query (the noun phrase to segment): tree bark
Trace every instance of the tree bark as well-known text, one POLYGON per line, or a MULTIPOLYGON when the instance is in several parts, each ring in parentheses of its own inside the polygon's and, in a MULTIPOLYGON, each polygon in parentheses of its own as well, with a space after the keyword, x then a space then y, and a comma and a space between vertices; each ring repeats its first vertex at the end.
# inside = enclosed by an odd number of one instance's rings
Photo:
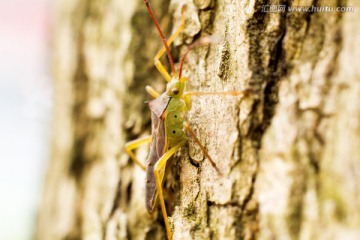
MULTIPOLYGON (((218 174, 191 138, 168 165, 168 173, 164 186, 174 239, 360 239, 360 233, 360 132, 360 73, 359 66, 360 18, 358 1, 266 1, 194 0, 170 1, 161 0, 150 2, 157 17, 167 36, 180 25, 180 14, 183 4, 187 5, 185 28, 171 49, 176 63, 196 39, 211 35, 218 41, 197 48, 189 54, 184 67, 184 75, 189 78, 188 90, 209 92, 251 89, 250 93, 243 97, 225 96, 194 97, 187 118, 198 137, 221 170, 218 174), (303 6, 354 6, 354 12, 265 12, 268 5, 303 6)), ((150 113, 144 102, 151 99, 144 91, 146 85, 150 85, 159 91, 164 91, 165 81, 153 66, 153 57, 163 45, 142 1, 106 0, 89 1, 81 0, 60 0, 55 2, 56 19, 53 42, 53 65, 55 98, 52 153, 39 212, 36 236, 38 240, 57 239, 165 239, 165 231, 161 211, 151 216, 146 212, 144 196, 145 176, 143 171, 131 161, 124 150, 125 142, 150 133, 150 113)), ((145 160, 149 149, 145 145, 136 151, 138 157, 145 160)))

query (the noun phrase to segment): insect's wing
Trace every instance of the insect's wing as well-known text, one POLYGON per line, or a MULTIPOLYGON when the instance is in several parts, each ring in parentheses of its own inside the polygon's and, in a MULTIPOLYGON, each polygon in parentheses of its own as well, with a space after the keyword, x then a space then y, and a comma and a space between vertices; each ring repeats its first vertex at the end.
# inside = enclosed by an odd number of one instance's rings
POLYGON ((158 98, 148 103, 151 110, 152 130, 153 140, 151 144, 151 148, 147 162, 146 175, 146 207, 149 212, 153 212, 157 195, 156 181, 154 171, 154 167, 155 165, 166 150, 167 141, 165 131, 165 121, 162 117, 162 115, 165 111, 169 103, 171 98, 163 95, 158 98))
POLYGON ((148 105, 152 113, 156 113, 154 114, 159 118, 161 118, 162 115, 166 109, 171 99, 172 98, 165 94, 162 94, 157 98, 149 102, 148 101, 148 105))
POLYGON ((154 166, 158 160, 158 155, 156 151, 156 144, 157 138, 154 134, 153 139, 153 140, 151 144, 150 152, 147 160, 146 173, 146 207, 148 212, 152 213, 154 208, 156 197, 156 181, 154 171, 154 166))
POLYGON ((156 163, 166 150, 166 144, 167 142, 165 130, 165 120, 161 118, 158 118, 152 111, 152 125, 153 139, 152 146, 150 147, 154 148, 154 155, 152 158, 153 162, 151 162, 151 165, 156 163))

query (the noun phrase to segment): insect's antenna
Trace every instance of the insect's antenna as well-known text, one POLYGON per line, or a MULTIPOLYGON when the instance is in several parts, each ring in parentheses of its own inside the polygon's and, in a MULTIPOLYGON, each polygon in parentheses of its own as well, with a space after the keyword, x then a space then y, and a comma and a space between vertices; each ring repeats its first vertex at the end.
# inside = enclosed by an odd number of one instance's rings
POLYGON ((181 63, 179 73, 179 79, 181 79, 183 66, 186 58, 190 51, 199 46, 209 44, 213 42, 217 42, 218 40, 218 38, 214 36, 207 36, 209 37, 204 37, 199 39, 189 46, 187 50, 183 56, 181 60, 181 63))
POLYGON ((175 76, 177 75, 174 65, 174 64, 167 41, 164 35, 156 18, 152 10, 148 1, 149 0, 144 0, 144 4, 145 3, 149 13, 152 19, 155 24, 158 31, 161 37, 165 47, 167 54, 171 67, 172 71, 175 76))

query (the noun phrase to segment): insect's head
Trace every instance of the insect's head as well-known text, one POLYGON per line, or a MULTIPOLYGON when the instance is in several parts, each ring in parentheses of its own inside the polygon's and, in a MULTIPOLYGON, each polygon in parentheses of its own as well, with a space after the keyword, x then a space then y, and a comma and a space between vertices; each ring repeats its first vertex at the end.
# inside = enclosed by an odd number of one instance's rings
POLYGON ((185 77, 182 77, 179 81, 179 78, 177 77, 173 77, 171 81, 167 84, 167 90, 166 88, 167 95, 174 98, 179 97, 183 95, 184 87, 187 80, 185 77))

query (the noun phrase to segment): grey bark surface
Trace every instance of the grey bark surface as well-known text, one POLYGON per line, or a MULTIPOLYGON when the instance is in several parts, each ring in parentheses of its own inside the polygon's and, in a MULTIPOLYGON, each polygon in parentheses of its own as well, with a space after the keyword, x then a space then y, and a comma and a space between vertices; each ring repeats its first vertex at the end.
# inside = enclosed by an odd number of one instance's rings
MULTIPOLYGON (((193 97, 192 109, 186 114, 191 126, 220 169, 219 176, 191 138, 168 165, 168 174, 164 185, 174 239, 360 239, 360 104, 360 50, 358 46, 360 39, 360 5, 358 1, 264 1, 196 0, 162 1, 150 1, 167 37, 180 23, 181 6, 187 5, 185 29, 176 41, 172 50, 176 64, 194 40, 211 35, 218 40, 208 46, 201 46, 190 53, 185 63, 183 74, 189 78, 188 90, 209 92, 253 89, 248 95, 243 97, 225 96, 193 97), (272 13, 262 11, 264 6, 269 4, 292 6, 354 6, 354 12, 303 13, 298 12, 272 13)), ((144 90, 147 84, 161 92, 165 89, 165 81, 153 66, 153 59, 162 43, 142 1, 106 0, 59 0, 53 5, 56 18, 53 40, 53 63, 55 100, 52 152, 38 216, 36 239, 165 239, 165 231, 160 208, 157 214, 149 215, 146 211, 144 199, 145 173, 131 161, 124 150, 124 144, 128 141, 150 134, 150 114, 144 102, 151 99, 144 90)), ((144 162, 149 151, 148 146, 143 146, 135 152, 144 162)))

